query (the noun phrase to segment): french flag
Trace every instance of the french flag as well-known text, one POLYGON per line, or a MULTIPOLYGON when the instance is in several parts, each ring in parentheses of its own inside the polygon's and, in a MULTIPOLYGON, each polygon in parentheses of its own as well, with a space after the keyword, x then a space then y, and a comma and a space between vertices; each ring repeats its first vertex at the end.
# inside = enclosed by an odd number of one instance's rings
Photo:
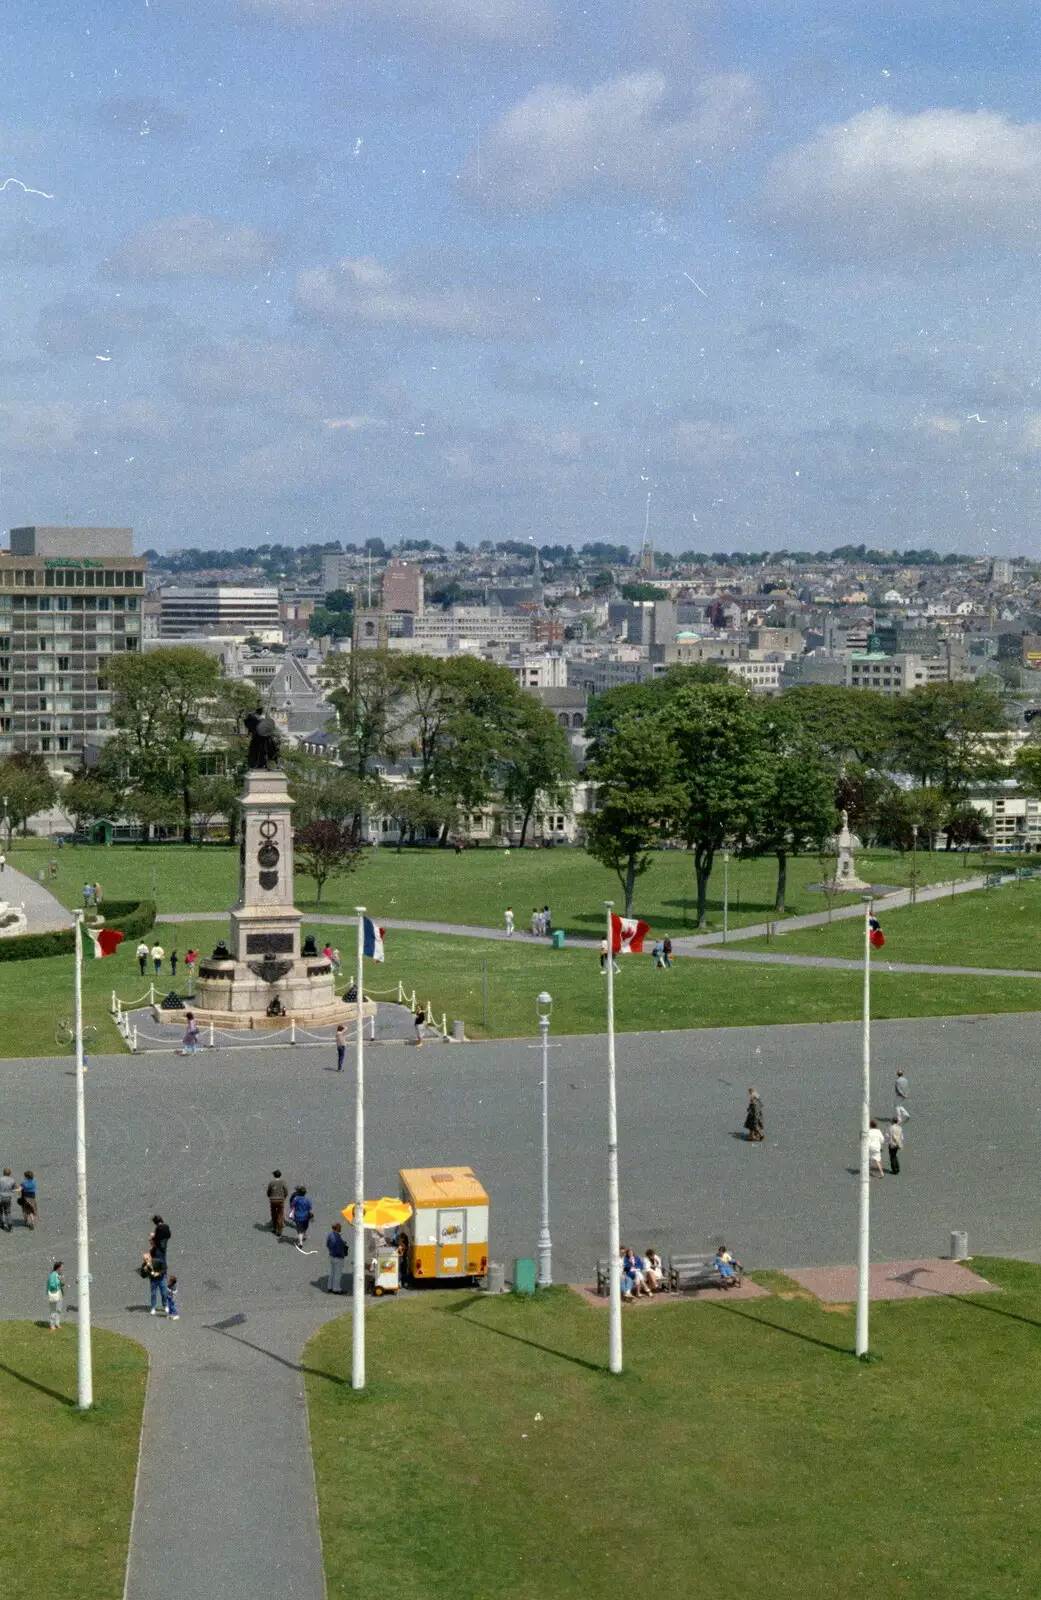
POLYGON ((642 953, 644 937, 650 932, 650 925, 639 919, 622 917, 611 914, 612 951, 617 954, 642 953))
POLYGON ((885 939, 879 921, 873 917, 869 917, 868 922, 868 938, 870 943, 874 948, 879 949, 883 947, 885 943, 885 939))
POLYGON ((106 928, 96 929, 88 927, 84 930, 89 937, 93 947, 94 958, 99 959, 112 954, 124 939, 124 934, 116 929, 106 928))
POLYGON ((363 953, 366 958, 379 962, 384 962, 383 928, 378 927, 370 918, 366 917, 363 920, 363 953))

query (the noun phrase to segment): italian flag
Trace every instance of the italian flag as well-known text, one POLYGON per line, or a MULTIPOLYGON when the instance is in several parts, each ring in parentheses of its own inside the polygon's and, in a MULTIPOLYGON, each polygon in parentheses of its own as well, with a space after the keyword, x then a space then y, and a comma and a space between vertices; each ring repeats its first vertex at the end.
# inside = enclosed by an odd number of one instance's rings
POLYGON ((115 929, 103 928, 97 929, 86 926, 85 931, 93 947, 93 954, 96 959, 100 959, 113 953, 124 939, 124 933, 115 929))

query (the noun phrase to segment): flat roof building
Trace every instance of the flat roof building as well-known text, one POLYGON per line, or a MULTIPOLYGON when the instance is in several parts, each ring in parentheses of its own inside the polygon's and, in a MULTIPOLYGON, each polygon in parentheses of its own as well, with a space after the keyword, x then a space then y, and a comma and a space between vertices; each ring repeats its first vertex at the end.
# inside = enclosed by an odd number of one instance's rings
POLYGON ((169 587, 160 591, 159 638, 166 640, 189 640, 195 637, 214 637, 245 638, 256 635, 264 643, 283 641, 278 589, 274 587, 200 586, 191 587, 169 587))

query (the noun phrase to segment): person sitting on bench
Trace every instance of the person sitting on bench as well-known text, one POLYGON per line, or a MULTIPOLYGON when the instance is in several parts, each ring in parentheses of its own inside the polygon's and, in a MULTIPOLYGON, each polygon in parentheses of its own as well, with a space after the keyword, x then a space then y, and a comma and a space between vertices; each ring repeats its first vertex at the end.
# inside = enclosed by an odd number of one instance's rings
POLYGON ((741 1264, 736 1262, 723 1242, 718 1249, 714 1258, 714 1265, 722 1278, 729 1281, 735 1280, 741 1264))

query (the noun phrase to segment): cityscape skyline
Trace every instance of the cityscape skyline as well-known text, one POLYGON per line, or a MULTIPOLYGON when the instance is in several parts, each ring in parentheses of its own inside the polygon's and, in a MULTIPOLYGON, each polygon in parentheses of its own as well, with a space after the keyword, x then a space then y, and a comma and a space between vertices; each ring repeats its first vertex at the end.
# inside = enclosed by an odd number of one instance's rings
POLYGON ((9 310, 0 358, 0 523, 133 524, 139 548, 385 540, 640 543, 646 524, 659 551, 829 550, 842 545, 1031 557, 1041 463, 1035 296, 1041 151, 1030 10, 1017 2, 988 17, 963 3, 853 9, 825 0, 739 5, 612 0, 593 16, 566 0, 241 0, 124 6, 15 7, 8 49, 19 65, 0 136, 0 274, 9 310))

